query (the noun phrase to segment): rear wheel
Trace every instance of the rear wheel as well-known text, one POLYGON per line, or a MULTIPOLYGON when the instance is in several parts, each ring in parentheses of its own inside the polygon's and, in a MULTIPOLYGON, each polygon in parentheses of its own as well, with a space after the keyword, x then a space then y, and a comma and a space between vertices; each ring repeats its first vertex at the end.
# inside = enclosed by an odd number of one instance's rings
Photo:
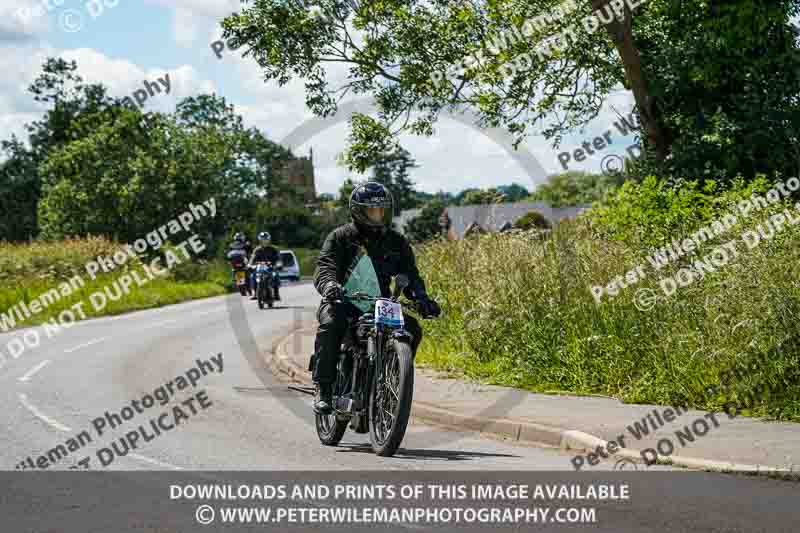
POLYGON ((382 368, 377 368, 370 394, 369 414, 370 438, 373 450, 378 456, 392 456, 399 447, 404 437, 409 419, 413 395, 414 377, 413 360, 411 346, 405 342, 395 340, 389 342, 382 361, 382 368))

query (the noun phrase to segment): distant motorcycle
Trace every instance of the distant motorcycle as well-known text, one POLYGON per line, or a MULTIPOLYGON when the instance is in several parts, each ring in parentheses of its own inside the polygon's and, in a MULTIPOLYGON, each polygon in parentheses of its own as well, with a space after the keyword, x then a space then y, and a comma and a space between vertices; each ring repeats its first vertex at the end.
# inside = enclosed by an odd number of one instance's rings
POLYGON ((247 296, 251 292, 249 287, 248 278, 247 258, 244 250, 234 249, 229 252, 227 257, 230 262, 232 270, 232 278, 234 286, 236 287, 242 296, 247 296))
MULTIPOLYGON (((259 309, 263 309, 265 304, 270 308, 272 308, 276 299, 274 290, 278 282, 278 271, 273 266, 271 262, 258 262, 255 267, 256 291, 259 309)), ((280 264, 278 264, 278 269, 280 268, 280 264)))

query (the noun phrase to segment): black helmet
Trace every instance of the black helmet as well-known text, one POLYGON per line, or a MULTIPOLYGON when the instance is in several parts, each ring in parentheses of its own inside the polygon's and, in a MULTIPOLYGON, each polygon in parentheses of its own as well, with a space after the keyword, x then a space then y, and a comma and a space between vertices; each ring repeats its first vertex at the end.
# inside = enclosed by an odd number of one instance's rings
POLYGON ((243 242, 245 241, 245 237, 243 233, 239 232, 238 231, 235 235, 233 240, 236 241, 243 242))
POLYGON ((356 186, 351 194, 349 206, 351 216, 354 222, 367 228, 383 230, 391 226, 393 211, 393 198, 390 191, 382 184, 375 182, 368 182, 356 186), (384 208, 384 215, 380 221, 370 219, 367 213, 367 208, 384 208))

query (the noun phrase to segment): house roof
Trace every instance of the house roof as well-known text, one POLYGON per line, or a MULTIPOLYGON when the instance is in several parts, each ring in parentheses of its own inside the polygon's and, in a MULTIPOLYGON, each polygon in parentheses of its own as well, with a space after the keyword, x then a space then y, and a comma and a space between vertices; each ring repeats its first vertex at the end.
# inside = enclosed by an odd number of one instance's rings
POLYGON ((527 213, 534 210, 539 212, 547 218, 551 223, 556 224, 563 219, 572 217, 591 206, 585 205, 557 208, 553 208, 543 202, 517 202, 513 203, 490 204, 447 207, 446 211, 451 223, 451 230, 457 238, 461 238, 471 224, 479 224, 482 228, 492 231, 499 231, 505 224, 513 224, 518 219, 527 213))

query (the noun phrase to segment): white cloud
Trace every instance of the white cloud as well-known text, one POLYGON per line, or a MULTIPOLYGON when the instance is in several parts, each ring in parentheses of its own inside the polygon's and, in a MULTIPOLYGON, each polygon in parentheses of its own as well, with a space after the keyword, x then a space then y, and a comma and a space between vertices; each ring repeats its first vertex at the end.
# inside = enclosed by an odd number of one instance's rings
POLYGON ((17 42, 30 39, 47 31, 48 25, 48 14, 41 0, 17 0, 10 2, 6 1, 0 5, 0 42, 17 42))
POLYGON ((0 78, 0 138, 7 139, 13 134, 26 140, 25 124, 39 119, 47 106, 35 101, 28 88, 41 71, 41 66, 46 58, 57 56, 76 61, 78 65, 78 73, 86 82, 103 84, 107 87, 111 96, 121 97, 130 96, 136 89, 144 89, 144 80, 157 83, 157 78, 163 78, 168 71, 171 83, 170 94, 155 94, 144 102, 144 111, 173 111, 177 101, 187 96, 215 92, 213 83, 204 79, 192 66, 183 66, 166 71, 162 69, 145 69, 124 59, 111 58, 93 49, 80 49, 61 51, 38 44, 24 45, 14 45, 0 46, 0 72, 14 73, 0 78))
POLYGON ((175 40, 179 46, 188 47, 193 46, 199 33, 210 26, 218 29, 223 18, 241 10, 242 6, 239 0, 145 0, 149 3, 174 9, 173 28, 175 40))
POLYGON ((191 66, 183 66, 172 69, 145 69, 124 59, 114 59, 92 49, 78 49, 64 52, 63 57, 75 60, 78 64, 78 72, 86 81, 100 83, 109 88, 110 95, 121 98, 132 96, 135 90, 145 90, 145 81, 160 86, 162 93, 152 89, 153 95, 148 95, 143 105, 143 111, 155 111, 172 112, 180 99, 202 93, 214 93, 214 86, 212 82, 202 79, 199 73, 191 66), (167 72, 169 76, 170 92, 166 95, 164 86, 157 79, 164 78, 167 72))
POLYGON ((173 22, 176 42, 181 46, 188 48, 193 45, 196 39, 198 31, 198 23, 191 12, 182 8, 176 8, 173 22))
POLYGON ((165 6, 184 10, 189 13, 199 16, 210 18, 222 18, 240 10, 242 6, 239 0, 146 0, 147 3, 165 6))

